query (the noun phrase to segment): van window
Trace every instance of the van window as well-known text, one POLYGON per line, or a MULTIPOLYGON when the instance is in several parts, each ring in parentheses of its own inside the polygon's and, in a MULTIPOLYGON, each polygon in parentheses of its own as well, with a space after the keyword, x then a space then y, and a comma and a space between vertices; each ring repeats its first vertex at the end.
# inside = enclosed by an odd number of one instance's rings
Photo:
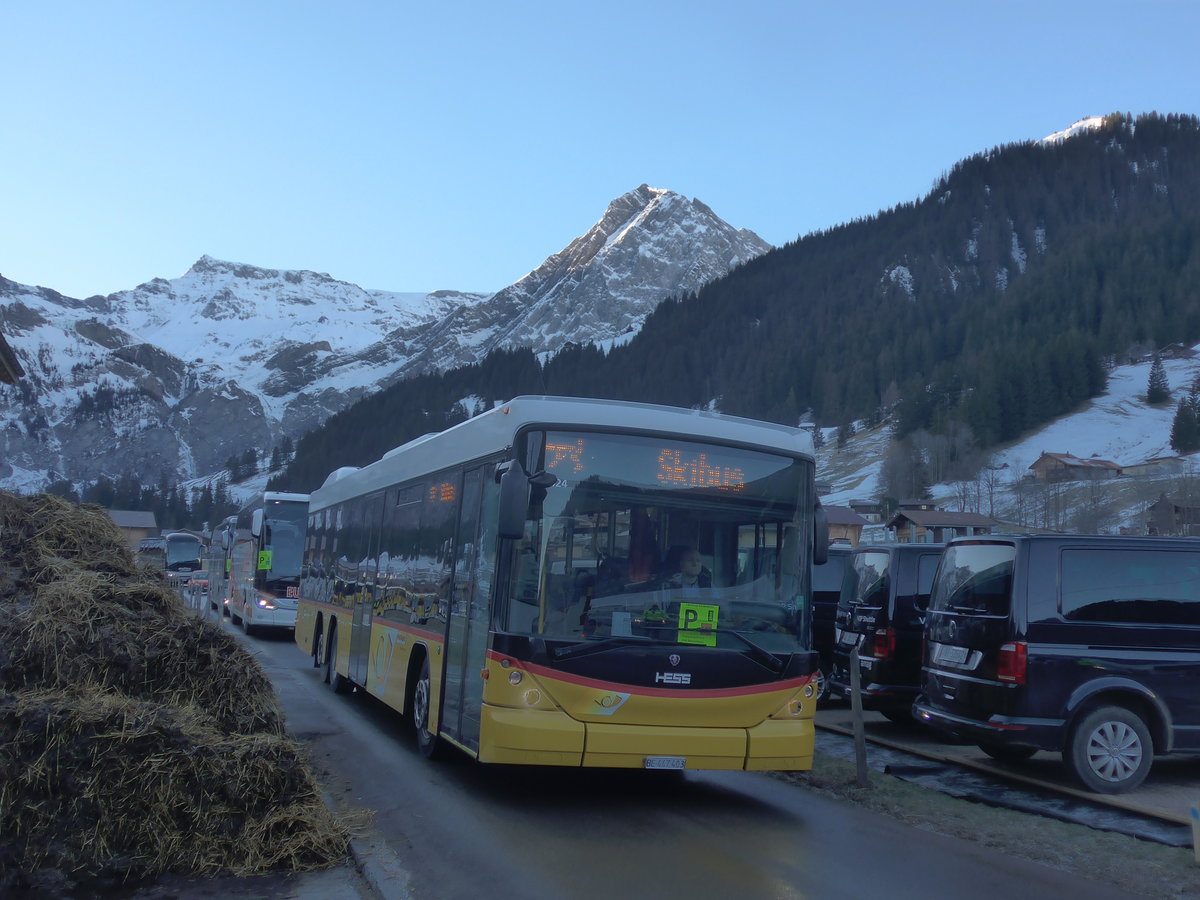
POLYGON ((1005 616, 1010 612, 1013 567, 1016 551, 1012 544, 973 544, 951 545, 944 551, 941 568, 930 601, 932 610, 984 615, 1005 616))
POLYGON ((854 580, 852 595, 848 598, 850 603, 869 607, 882 607, 887 605, 890 587, 889 569, 890 553, 871 550, 854 554, 853 566, 854 580))
POLYGON ((1200 625, 1200 553, 1151 550, 1116 550, 1106 549, 1066 549, 1062 551, 1061 613, 1067 620, 1129 624, 1200 625))
POLYGON ((919 558, 917 576, 917 591, 914 602, 917 609, 924 610, 928 605, 933 586, 934 578, 940 558, 940 555, 926 555, 919 558))

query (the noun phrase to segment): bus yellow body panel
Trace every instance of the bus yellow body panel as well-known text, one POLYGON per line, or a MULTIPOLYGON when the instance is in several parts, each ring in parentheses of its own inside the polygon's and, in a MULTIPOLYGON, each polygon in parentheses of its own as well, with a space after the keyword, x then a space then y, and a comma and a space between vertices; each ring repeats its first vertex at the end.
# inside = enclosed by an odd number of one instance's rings
POLYGON ((586 733, 585 726, 556 711, 500 708, 484 704, 482 708, 479 760, 486 762, 501 763, 570 766, 581 766, 586 733))
POLYGON ((749 770, 772 771, 787 771, 808 770, 812 768, 815 730, 811 717, 790 720, 769 719, 748 730, 749 740, 749 751, 745 768, 749 770))
POLYGON ((623 768, 644 768, 646 756, 683 757, 688 769, 759 770, 806 770, 811 768, 814 729, 812 719, 768 720, 750 729, 655 726, 576 722, 561 711, 529 709, 509 709, 483 706, 479 760, 494 763, 623 768))
POLYGON ((646 757, 682 757, 692 769, 802 770, 811 768, 813 754, 815 693, 808 679, 798 679, 772 688, 726 689, 689 695, 677 690, 642 688, 631 691, 622 685, 574 678, 499 654, 489 654, 479 758, 485 762, 602 767, 643 768, 646 757))

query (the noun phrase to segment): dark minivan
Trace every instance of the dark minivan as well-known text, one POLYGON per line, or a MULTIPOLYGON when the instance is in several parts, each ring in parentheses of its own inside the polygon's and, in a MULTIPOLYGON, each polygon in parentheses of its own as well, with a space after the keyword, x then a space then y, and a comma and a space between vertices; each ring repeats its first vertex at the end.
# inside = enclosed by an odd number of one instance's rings
POLYGON ((850 575, 840 598, 835 625, 836 631, 831 689, 849 699, 851 690, 849 663, 851 650, 857 646, 860 669, 860 689, 863 709, 878 711, 894 722, 912 721, 911 706, 917 694, 921 674, 922 644, 925 613, 944 543, 897 543, 860 546, 853 551, 850 561, 850 575))
POLYGON ((827 562, 820 564, 813 564, 812 571, 813 622, 813 647, 818 653, 821 677, 818 699, 820 705, 829 699, 829 678, 831 674, 835 641, 835 620, 842 586, 849 564, 852 548, 847 544, 833 544, 829 546, 827 562))
POLYGON ((1024 535, 961 539, 948 544, 927 614, 922 693, 913 708, 917 719, 974 742, 995 758, 1012 761, 1028 758, 1039 750, 1060 751, 1067 769, 1088 789, 1105 794, 1133 789, 1145 778, 1155 753, 1200 750, 1200 543, 1186 539, 1052 535, 1024 535))

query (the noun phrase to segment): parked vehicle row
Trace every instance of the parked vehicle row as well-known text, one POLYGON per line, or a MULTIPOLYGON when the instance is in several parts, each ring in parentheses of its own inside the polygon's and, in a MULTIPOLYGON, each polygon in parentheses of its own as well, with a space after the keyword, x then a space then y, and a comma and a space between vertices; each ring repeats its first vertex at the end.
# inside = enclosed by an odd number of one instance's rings
POLYGON ((988 535, 956 539, 947 545, 909 544, 862 546, 847 554, 829 654, 832 690, 848 697, 850 649, 858 650, 862 704, 897 719, 908 715, 955 738, 971 740, 996 759, 1018 762, 1042 750, 1061 752, 1066 769, 1087 789, 1107 794, 1135 789, 1149 772, 1154 756, 1174 752, 1200 752, 1200 543, 1187 539, 1084 535, 988 535))

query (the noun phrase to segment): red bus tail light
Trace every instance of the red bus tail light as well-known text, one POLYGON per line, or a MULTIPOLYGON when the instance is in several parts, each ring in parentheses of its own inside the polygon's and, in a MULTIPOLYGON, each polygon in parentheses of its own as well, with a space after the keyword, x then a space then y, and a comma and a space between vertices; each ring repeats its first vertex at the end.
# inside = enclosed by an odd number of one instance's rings
POLYGON ((895 629, 889 627, 887 628, 880 628, 875 631, 874 640, 872 648, 872 654, 875 659, 884 660, 890 659, 895 651, 896 639, 895 629))
POLYGON ((998 680, 1018 685, 1026 684, 1027 664, 1027 642, 1010 642, 1001 646, 999 652, 997 676, 998 680))

